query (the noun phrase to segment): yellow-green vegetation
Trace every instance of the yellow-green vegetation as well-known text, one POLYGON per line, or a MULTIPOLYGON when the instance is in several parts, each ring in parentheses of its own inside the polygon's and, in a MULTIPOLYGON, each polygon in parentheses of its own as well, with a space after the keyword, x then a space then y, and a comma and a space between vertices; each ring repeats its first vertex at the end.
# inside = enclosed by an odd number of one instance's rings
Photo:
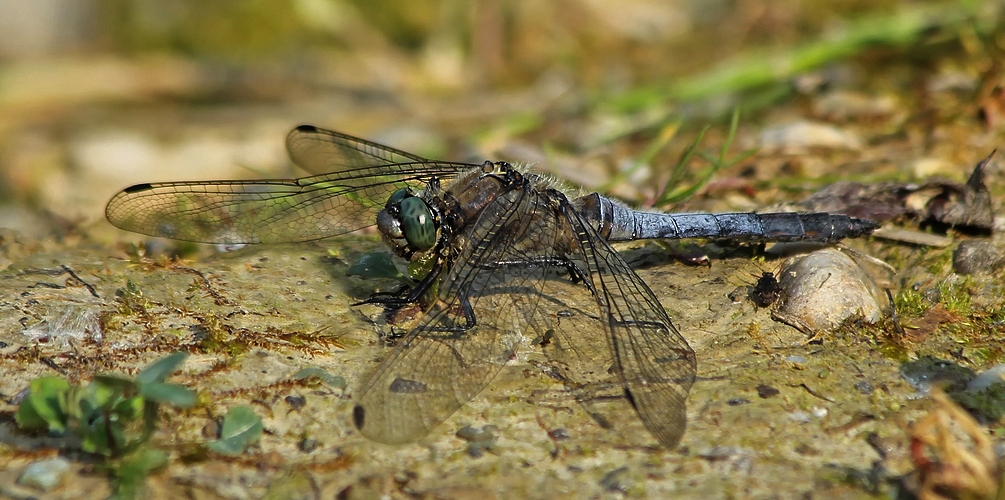
POLYGON ((230 328, 214 313, 199 318, 200 324, 196 336, 201 337, 197 344, 204 352, 225 354, 229 363, 236 362, 238 357, 246 353, 249 346, 241 340, 233 338, 230 328))
POLYGON ((969 278, 958 280, 950 278, 940 282, 938 287, 940 294, 940 302, 948 310, 968 317, 973 314, 971 297, 973 292, 972 283, 969 278))
POLYGON ((980 347, 974 346, 966 351, 967 358, 976 366, 989 366, 999 362, 1003 353, 1003 348, 999 346, 988 346, 980 347))
MULTIPOLYGON (((666 208, 671 205, 683 202, 696 194, 699 190, 710 182, 715 173, 722 169, 726 169, 745 161, 756 153, 757 149, 748 149, 732 157, 730 153, 739 123, 740 112, 738 108, 733 110, 728 130, 716 156, 697 150, 709 127, 703 128, 698 134, 689 148, 685 150, 672 170, 669 178, 653 204, 656 207, 666 208), (686 185, 682 182, 692 159, 696 155, 709 164, 693 183, 686 185)), ((643 157, 638 160, 636 164, 647 163, 665 146, 669 139, 661 136, 653 143, 656 147, 650 147, 643 153, 643 157)))
POLYGON ((119 305, 119 313, 125 316, 130 316, 138 314, 145 314, 150 304, 143 296, 143 294, 139 287, 131 280, 127 280, 125 288, 118 290, 116 293, 119 305))
POLYGON ((943 249, 930 251, 923 258, 919 265, 927 267, 927 272, 933 275, 942 275, 952 269, 953 247, 948 247, 943 249))
POLYGON ((896 295, 894 299, 894 306, 899 316, 903 319, 919 317, 932 306, 922 295, 918 290, 912 287, 904 287, 896 295))

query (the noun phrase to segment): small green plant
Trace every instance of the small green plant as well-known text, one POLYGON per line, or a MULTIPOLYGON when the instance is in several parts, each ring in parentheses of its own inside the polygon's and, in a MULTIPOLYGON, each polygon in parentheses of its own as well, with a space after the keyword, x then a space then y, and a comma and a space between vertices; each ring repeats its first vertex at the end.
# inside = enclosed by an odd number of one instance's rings
POLYGON ((898 314, 903 318, 916 318, 921 316, 930 308, 930 304, 928 303, 920 292, 912 288, 904 288, 898 292, 894 300, 894 306, 898 314))
POLYGON ((947 310, 964 315, 970 315, 972 312, 972 302, 969 288, 970 282, 965 280, 961 282, 946 280, 939 283, 940 301, 944 305, 947 310))
POLYGON ((165 383, 165 379, 180 366, 188 355, 179 351, 155 362, 142 370, 134 380, 113 376, 96 376, 87 386, 74 386, 59 377, 42 377, 31 382, 28 395, 18 408, 15 419, 20 428, 27 430, 44 431, 57 435, 72 435, 79 439, 81 447, 84 451, 105 457, 105 466, 114 478, 117 498, 133 498, 138 494, 146 475, 167 462, 167 456, 163 451, 146 446, 157 426, 160 405, 164 404, 178 408, 189 408, 196 403, 196 394, 183 386, 165 383))
POLYGON ((221 454, 235 456, 244 452, 249 446, 257 441, 263 430, 263 425, 255 412, 247 406, 238 406, 230 409, 223 420, 220 439, 206 444, 209 449, 221 454))

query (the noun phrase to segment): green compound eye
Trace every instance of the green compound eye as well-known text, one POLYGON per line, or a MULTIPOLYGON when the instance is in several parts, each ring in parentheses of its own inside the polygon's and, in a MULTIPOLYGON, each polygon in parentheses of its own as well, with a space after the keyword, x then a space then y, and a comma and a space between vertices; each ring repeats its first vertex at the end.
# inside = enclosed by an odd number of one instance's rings
POLYGON ((388 206, 400 202, 411 194, 410 190, 407 188, 400 188, 392 193, 386 204, 388 206))
POLYGON ((427 250, 433 247, 436 241, 436 230, 431 212, 425 202, 416 197, 409 197, 402 200, 400 204, 401 224, 402 231, 408 243, 417 251, 427 250))

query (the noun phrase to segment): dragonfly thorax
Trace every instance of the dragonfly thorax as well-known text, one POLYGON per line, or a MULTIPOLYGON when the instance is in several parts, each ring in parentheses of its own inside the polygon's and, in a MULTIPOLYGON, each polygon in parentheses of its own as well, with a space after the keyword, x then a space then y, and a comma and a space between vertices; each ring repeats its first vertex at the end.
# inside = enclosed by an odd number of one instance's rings
POLYGON ((426 251, 434 247, 437 241, 438 219, 431 208, 422 198, 414 196, 409 189, 404 188, 396 191, 392 194, 384 208, 377 215, 377 225, 385 243, 391 248, 394 253, 409 260, 414 253, 426 251))

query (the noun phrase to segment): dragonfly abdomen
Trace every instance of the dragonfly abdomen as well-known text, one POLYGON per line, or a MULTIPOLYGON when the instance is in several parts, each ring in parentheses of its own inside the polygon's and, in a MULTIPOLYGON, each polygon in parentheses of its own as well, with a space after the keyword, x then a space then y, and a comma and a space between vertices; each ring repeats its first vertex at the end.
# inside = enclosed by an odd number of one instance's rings
POLYGON ((644 212, 633 210, 596 194, 591 194, 581 199, 581 207, 586 213, 588 219, 592 219, 599 232, 609 241, 627 241, 643 239, 724 238, 754 241, 792 242, 797 241, 827 243, 834 243, 843 239, 869 234, 879 226, 873 221, 832 213, 723 213, 719 214, 699 213, 666 213, 644 212))
MULTIPOLYGON (((744 240, 788 242, 799 241, 832 243, 848 238, 870 233, 878 227, 874 222, 841 214, 823 213, 778 213, 758 214, 754 213, 694 214, 661 214, 641 212, 634 212, 628 217, 633 223, 623 229, 630 230, 632 239, 726 238, 744 240)), ((629 231, 616 235, 612 230, 611 240, 615 240, 616 236, 628 236, 629 231)))

